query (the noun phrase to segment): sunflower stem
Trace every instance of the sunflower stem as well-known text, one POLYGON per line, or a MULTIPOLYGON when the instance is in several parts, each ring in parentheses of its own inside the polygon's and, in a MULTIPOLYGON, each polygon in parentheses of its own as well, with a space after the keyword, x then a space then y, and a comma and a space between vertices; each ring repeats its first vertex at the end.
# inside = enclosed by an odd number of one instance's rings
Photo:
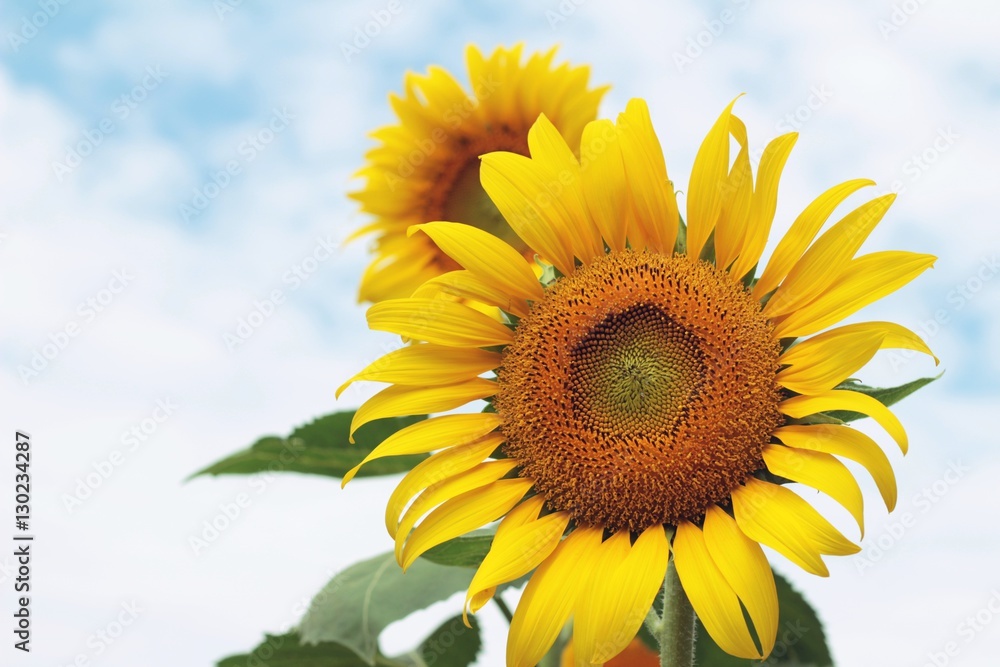
POLYGON ((493 601, 494 601, 509 624, 513 621, 513 615, 510 609, 503 599, 498 594, 493 597, 493 601))
POLYGON ((664 593, 663 614, 656 637, 660 647, 660 667, 694 667, 695 631, 695 614, 678 577, 672 556, 669 560, 664 582, 664 593))

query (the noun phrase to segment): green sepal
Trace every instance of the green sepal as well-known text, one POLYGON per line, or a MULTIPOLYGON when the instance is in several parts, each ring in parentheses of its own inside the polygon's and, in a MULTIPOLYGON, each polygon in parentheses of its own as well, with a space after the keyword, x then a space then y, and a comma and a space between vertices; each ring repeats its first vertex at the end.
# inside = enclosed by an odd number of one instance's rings
MULTIPOLYGON (((937 376, 921 378, 898 386, 886 388, 876 388, 862 384, 856 380, 849 380, 835 387, 836 390, 850 390, 870 396, 886 406, 890 406, 894 404, 941 377, 942 373, 937 376)), ((843 423, 853 421, 867 417, 867 415, 852 411, 840 410, 823 413, 828 417, 843 423)))
MULTIPOLYGON (((289 437, 265 436, 250 447, 229 456, 193 474, 189 479, 202 475, 249 474, 264 472, 295 472, 341 478, 386 438, 401 429, 425 418, 424 416, 415 416, 380 419, 364 425, 355 434, 355 443, 350 443, 348 435, 354 411, 345 411, 326 415, 294 430, 289 437)), ((405 455, 377 459, 366 464, 358 473, 358 477, 386 475, 409 471, 427 455, 405 455)))

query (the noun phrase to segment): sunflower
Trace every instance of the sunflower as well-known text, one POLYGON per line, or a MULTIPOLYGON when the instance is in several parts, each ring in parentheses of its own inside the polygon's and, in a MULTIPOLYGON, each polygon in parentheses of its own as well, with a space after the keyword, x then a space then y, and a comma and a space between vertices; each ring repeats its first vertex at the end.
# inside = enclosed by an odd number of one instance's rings
POLYGON ((374 302, 409 295, 426 280, 460 267, 424 235, 408 238, 407 229, 414 224, 439 220, 463 220, 502 238, 530 258, 534 252, 512 231, 479 183, 479 156, 496 150, 528 154, 527 132, 541 112, 545 114, 574 146, 578 143, 585 124, 596 117, 597 107, 608 87, 588 88, 589 68, 554 63, 555 49, 532 55, 522 64, 522 46, 498 48, 487 58, 473 45, 465 51, 472 93, 465 91, 450 73, 439 67, 430 67, 426 75, 407 73, 403 97, 391 94, 390 101, 400 123, 376 130, 372 135, 380 144, 366 154, 367 165, 357 173, 366 180, 365 188, 351 194, 375 220, 353 236, 375 234, 375 258, 362 277, 358 300, 374 302))
POLYGON ((579 159, 547 117, 541 115, 528 134, 529 157, 502 151, 482 157, 482 184, 509 224, 546 269, 540 279, 519 249, 476 227, 444 221, 417 225, 410 232, 427 236, 461 268, 407 298, 384 301, 367 310, 370 328, 409 337, 415 343, 384 356, 351 379, 392 383, 358 408, 352 428, 388 416, 445 412, 484 398, 486 411, 435 416, 387 437, 366 459, 439 450, 406 475, 390 497, 385 519, 403 569, 438 544, 499 520, 491 548, 474 576, 465 605, 474 613, 504 584, 532 572, 508 631, 508 665, 536 665, 571 617, 577 665, 605 663, 631 644, 670 568, 706 629, 722 649, 736 656, 758 660, 769 655, 775 643, 779 602, 763 544, 815 575, 829 575, 822 556, 855 554, 860 548, 786 484, 799 483, 824 492, 848 510, 863 536, 863 504, 858 483, 840 458, 857 461, 872 475, 888 510, 894 508, 897 485, 888 458, 872 438, 825 413, 847 410, 872 417, 906 453, 908 436, 887 406, 844 383, 882 348, 905 348, 932 354, 921 338, 899 324, 877 321, 830 327, 907 283, 933 264, 934 256, 898 251, 855 255, 894 199, 877 196, 819 234, 834 209, 871 180, 851 180, 823 192, 794 221, 758 277, 757 269, 775 214, 779 179, 797 134, 785 134, 766 145, 755 177, 751 170, 745 125, 732 113, 734 100, 716 121, 694 158, 684 224, 645 102, 633 99, 616 121, 593 121, 584 128, 579 159), (452 297, 456 293, 504 311, 503 323, 452 297))

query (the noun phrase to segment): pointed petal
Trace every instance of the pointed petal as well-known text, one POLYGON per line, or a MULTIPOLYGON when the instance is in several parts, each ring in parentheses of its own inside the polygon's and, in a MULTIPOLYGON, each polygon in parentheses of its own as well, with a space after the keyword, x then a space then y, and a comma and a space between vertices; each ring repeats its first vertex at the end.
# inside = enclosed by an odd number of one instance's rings
POLYGON ((679 214, 673 189, 669 179, 661 146, 653 127, 646 102, 641 99, 633 99, 628 102, 625 112, 619 115, 617 126, 624 165, 635 214, 649 241, 659 251, 666 254, 672 254, 678 230, 679 214))
POLYGON ((837 323, 864 307, 901 288, 934 264, 936 256, 905 252, 889 251, 873 253, 853 260, 839 280, 825 293, 809 304, 780 320, 775 327, 775 337, 796 337, 809 335, 837 323))
POLYGON ((405 475, 393 491, 387 503, 385 513, 385 524, 390 536, 395 538, 404 509, 413 497, 433 485, 466 472, 480 464, 496 450, 505 439, 498 431, 473 442, 456 446, 435 454, 421 462, 405 475))
POLYGON ((584 129, 581 145, 581 173, 585 198, 592 218, 600 231, 603 238, 613 252, 624 250, 626 246, 628 204, 628 187, 619 136, 613 123, 607 119, 590 122, 584 129))
POLYGON ((741 658, 758 659, 762 657, 754 642, 744 619, 738 596, 710 555, 702 530, 690 522, 682 521, 677 527, 673 543, 674 561, 679 579, 696 613, 708 632, 719 646, 728 653, 741 658))
POLYGON ((904 454, 908 451, 908 438, 900 421, 886 406, 873 397, 858 392, 847 390, 832 390, 818 395, 792 397, 779 404, 779 409, 782 413, 794 418, 800 418, 821 412, 844 410, 862 413, 871 417, 882 426, 897 443, 904 454))
POLYGON ((848 510, 856 521, 863 539, 864 533, 864 523, 863 500, 861 490, 850 471, 839 461, 829 454, 793 448, 780 445, 769 444, 764 447, 763 457, 768 470, 778 476, 809 486, 826 494, 835 500, 848 510))
POLYGON ((537 567, 552 553, 559 544, 568 524, 569 515, 561 512, 549 514, 541 518, 537 516, 542 502, 534 502, 530 498, 516 508, 502 521, 488 553, 477 570, 468 590, 465 605, 466 609, 475 613, 491 598, 497 586, 523 576, 537 567), (517 526, 514 522, 521 521, 527 512, 529 517, 532 510, 535 516, 517 526))
POLYGON ((733 115, 730 119, 730 131, 740 144, 740 149, 726 183, 721 214, 717 223, 715 239, 716 265, 722 269, 726 269, 732 264, 742 249, 750 220, 751 206, 754 186, 745 127, 740 119, 733 115))
POLYGON ((864 466, 872 476, 889 511, 894 509, 897 498, 897 488, 895 476, 891 464, 882 449, 867 435, 848 426, 831 424, 818 424, 816 425, 788 425, 778 428, 773 435, 789 447, 826 453, 850 459, 864 466))
POLYGON ((823 293, 840 277, 871 232, 882 219, 895 199, 896 194, 889 194, 877 198, 855 209, 820 237, 793 266, 787 276, 765 307, 764 311, 770 318, 789 313, 807 304, 823 293))
POLYGON ((777 374, 776 379, 781 386, 800 394, 815 394, 830 390, 850 377, 870 361, 883 344, 885 333, 877 330, 851 330, 847 332, 829 332, 795 344, 780 357, 779 363, 786 366, 777 374))
POLYGON ((697 259, 714 229, 722 208, 723 196, 729 170, 730 117, 733 107, 738 98, 734 98, 713 125, 698 151, 692 167, 687 202, 687 239, 688 255, 697 259))
POLYGON ((767 657, 773 648, 777 632, 779 612, 777 593, 771 568, 759 544, 745 536, 731 516, 714 504, 707 510, 704 522, 704 535, 706 546, 714 562, 747 609, 763 646, 763 657, 767 657))
POLYGON ((523 299, 514 297, 494 283, 490 283, 467 270, 455 270, 433 277, 422 284, 412 293, 411 298, 431 298, 454 297, 467 301, 466 305, 478 310, 477 303, 502 309, 519 317, 525 317, 529 311, 527 302, 523 299))
POLYGON ((416 523, 435 507, 464 493, 481 488, 502 478, 517 465, 516 461, 509 459, 483 462, 464 472, 432 484, 419 494, 399 520, 395 535, 395 553, 397 562, 402 562, 402 551, 407 539, 416 523))
POLYGON ((778 286, 785 278, 792 267, 800 258, 831 214, 847 197, 862 187, 876 184, 868 179, 856 179, 832 187, 815 199, 796 219, 788 231, 779 242, 763 273, 753 289, 753 297, 759 300, 778 286))
POLYGON ((750 217, 739 255, 730 270, 731 274, 739 279, 757 265, 767 242, 776 209, 778 189, 781 174, 798 136, 795 132, 777 137, 768 144, 762 156, 750 212, 750 217))
POLYGON ((510 329, 494 319, 462 304, 441 299, 427 298, 406 298, 383 301, 370 307, 367 313, 368 326, 375 330, 384 331, 427 342, 456 347, 485 347, 508 344, 514 340, 510 329))
POLYGON ((573 531, 539 567, 529 581, 519 602, 509 629, 507 647, 507 667, 534 667, 549 650, 573 611, 580 593, 592 578, 603 533, 603 529, 582 527, 573 531))
POLYGON ((748 477, 746 484, 732 492, 733 507, 737 524, 748 538, 773 548, 809 572, 821 576, 828 576, 829 572, 821 558, 821 554, 836 555, 846 555, 859 552, 859 548, 848 540, 808 503, 793 492, 781 486, 748 477))
POLYGON ((664 579, 669 555, 668 543, 662 526, 656 525, 642 532, 630 547, 628 531, 620 531, 609 538, 602 546, 598 571, 603 574, 589 582, 587 590, 581 595, 575 614, 573 643, 577 661, 586 664, 602 664, 610 660, 629 645, 643 623, 664 579))
POLYGON ((428 385, 450 384, 470 379, 499 366, 500 354, 475 348, 457 348, 428 344, 406 346, 384 355, 348 380, 336 392, 337 399, 352 382, 369 381, 408 385, 428 385))
POLYGON ((549 193, 549 187, 559 181, 550 172, 529 158, 512 153, 494 152, 483 156, 480 171, 481 184, 512 229, 528 246, 536 251, 545 259, 552 262, 564 275, 572 274, 574 267, 574 245, 571 239, 572 219, 560 200, 549 193))
POLYGON ((435 450, 469 443, 478 439, 501 426, 502 420, 496 412, 448 415, 427 419, 413 424, 393 433, 368 454, 362 461, 343 477, 342 487, 354 478, 361 466, 373 460, 384 457, 426 453, 435 450))
POLYGON ((424 519, 409 536, 402 550, 402 559, 400 564, 405 572, 421 554, 437 545, 481 527, 498 519, 515 506, 533 485, 531 480, 516 478, 500 480, 486 486, 469 491, 445 502, 424 519))
POLYGON ((470 225, 446 222, 433 222, 411 227, 408 234, 412 235, 417 229, 426 233, 442 251, 463 267, 490 284, 495 284, 514 297, 530 300, 539 300, 543 295, 543 290, 530 267, 521 254, 511 246, 489 233, 470 225))
POLYGON ((374 395, 358 408, 353 417, 350 428, 350 442, 354 442, 353 436, 358 428, 376 419, 441 412, 453 409, 470 402, 495 395, 497 385, 494 381, 478 378, 474 379, 450 385, 425 387, 414 387, 399 385, 392 385, 374 395))

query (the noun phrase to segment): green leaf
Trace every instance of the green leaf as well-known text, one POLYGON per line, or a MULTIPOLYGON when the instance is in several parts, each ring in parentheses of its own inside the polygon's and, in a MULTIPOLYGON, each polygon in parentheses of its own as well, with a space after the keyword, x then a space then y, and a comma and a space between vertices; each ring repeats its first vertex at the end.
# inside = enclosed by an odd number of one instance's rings
MULTIPOLYGON (((219 662, 217 667, 246 667, 251 664, 257 667, 369 667, 367 663, 352 650, 334 642, 324 642, 317 644, 303 644, 297 632, 279 636, 267 635, 264 642, 250 654, 232 656, 219 662)), ((377 654, 374 663, 375 667, 425 667, 432 665, 443 667, 467 667, 475 661, 482 647, 479 629, 474 619, 470 619, 471 629, 465 626, 460 615, 447 621, 438 628, 413 651, 390 658, 377 654)))
MULTIPOLYGON (((362 426, 355 434, 356 444, 349 443, 349 428, 354 412, 346 411, 323 416, 306 425, 296 428, 288 438, 269 436, 260 439, 248 449, 236 453, 190 476, 230 474, 250 474, 262 472, 297 472, 341 478, 387 437, 399 430, 424 418, 420 416, 381 419, 362 426)), ((427 456, 408 455, 377 459, 365 465, 358 473, 358 477, 386 475, 408 471, 427 456)))
POLYGON ((482 643, 477 622, 473 617, 469 618, 471 628, 466 627, 461 616, 457 616, 444 623, 412 652, 396 657, 395 660, 409 667, 466 667, 474 663, 482 647, 482 643))
POLYGON ((448 567, 419 558, 404 575, 391 552, 354 565, 335 576, 314 598, 299 627, 303 643, 334 642, 351 649, 372 666, 378 655, 378 637, 388 625, 432 604, 446 599, 457 592, 467 590, 475 570, 464 567, 448 567))
MULTIPOLYGON (((803 596, 793 589, 786 579, 775 572, 774 574, 779 603, 779 619, 776 644, 771 656, 763 662, 733 657, 718 647, 698 619, 696 633, 696 663, 700 667, 746 667, 757 666, 780 667, 832 667, 832 662, 822 625, 815 612, 803 596)), ((638 636, 651 648, 658 651, 657 642, 644 625, 638 636)), ((752 625, 747 617, 748 625, 752 625)))
MULTIPOLYGON (((891 406, 906 397, 941 377, 939 376, 921 378, 895 387, 885 388, 876 388, 868 386, 854 380, 849 380, 839 385, 834 389, 855 391, 872 397, 887 406, 891 406)), ((826 415, 842 422, 848 422, 868 417, 861 413, 850 411, 829 411, 826 415)))
POLYGON ((469 567, 475 568, 479 566, 489 551, 495 534, 495 528, 475 531, 471 532, 464 536, 449 540, 425 552, 422 557, 432 562, 443 565, 469 567))
MULTIPOLYGON (((217 667, 247 667, 251 664, 255 667, 368 667, 366 663, 351 650, 335 643, 330 642, 313 645, 302 644, 298 635, 293 633, 279 636, 266 635, 265 641, 253 650, 250 654, 230 656, 217 663, 217 667)), ((379 656, 374 664, 380 667, 404 667, 404 663, 379 656)))

